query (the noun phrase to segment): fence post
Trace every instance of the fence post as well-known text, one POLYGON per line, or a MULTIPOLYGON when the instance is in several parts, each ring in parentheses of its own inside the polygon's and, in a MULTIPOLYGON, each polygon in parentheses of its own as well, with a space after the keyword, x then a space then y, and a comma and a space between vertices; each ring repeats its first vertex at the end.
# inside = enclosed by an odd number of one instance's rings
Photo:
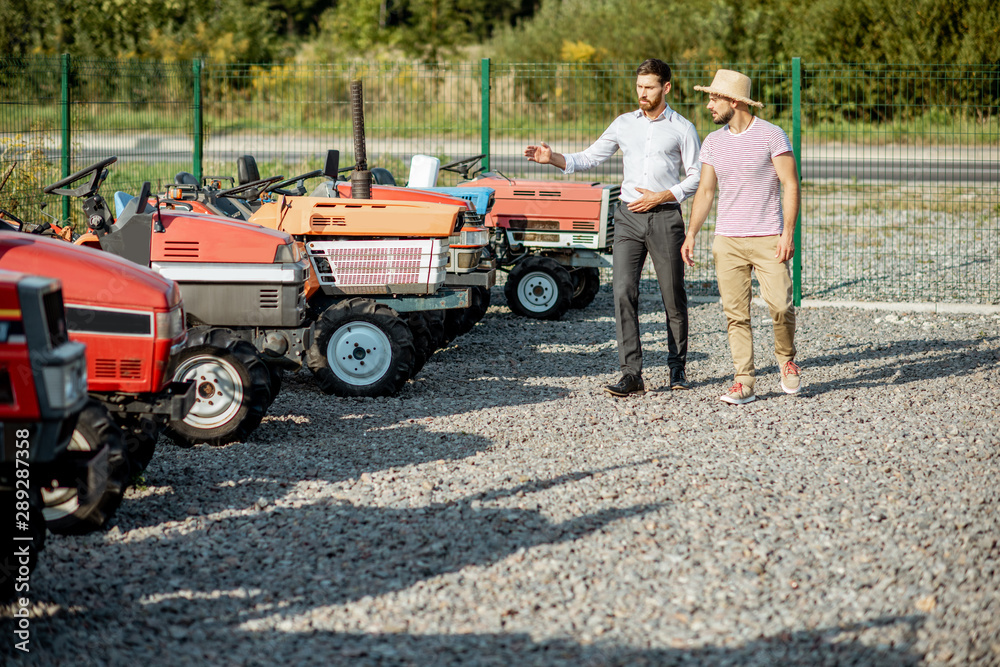
POLYGON ((483 171, 489 171, 490 167, 490 58, 483 58, 481 62, 481 87, 482 91, 481 130, 481 151, 486 157, 481 161, 483 171))
POLYGON ((193 81, 193 161, 192 169, 194 177, 201 183, 203 176, 203 129, 202 106, 201 76, 202 62, 199 58, 195 58, 192 63, 193 81))
MULTIPOLYGON (((70 66, 70 56, 67 52, 60 55, 61 83, 60 101, 61 117, 61 177, 64 178, 70 175, 71 124, 69 74, 70 66)), ((68 221, 70 216, 70 197, 62 196, 62 221, 68 221)))
POLYGON ((793 121, 793 128, 792 146, 795 157, 800 187, 800 204, 794 236, 795 252, 793 259, 793 302, 796 307, 801 306, 802 294, 802 256, 803 252, 802 241, 801 196, 802 170, 801 143, 801 63, 799 57, 793 57, 792 61, 793 79, 793 97, 792 101, 793 121))

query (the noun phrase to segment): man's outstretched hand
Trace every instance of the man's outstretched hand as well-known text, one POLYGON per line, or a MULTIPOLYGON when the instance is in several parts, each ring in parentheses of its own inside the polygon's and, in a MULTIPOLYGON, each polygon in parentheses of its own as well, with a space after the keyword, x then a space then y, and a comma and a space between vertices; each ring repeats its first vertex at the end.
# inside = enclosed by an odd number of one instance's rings
POLYGON ((552 149, 544 142, 540 142, 540 146, 531 145, 527 146, 524 152, 524 156, 529 160, 541 164, 552 164, 552 149))

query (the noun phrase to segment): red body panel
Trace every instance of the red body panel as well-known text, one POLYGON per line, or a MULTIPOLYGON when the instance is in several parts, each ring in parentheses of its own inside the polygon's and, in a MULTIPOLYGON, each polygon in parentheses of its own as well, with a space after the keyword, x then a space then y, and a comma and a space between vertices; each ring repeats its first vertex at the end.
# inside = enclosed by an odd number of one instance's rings
POLYGON ((168 311, 180 305, 180 292, 174 283, 145 268, 111 254, 44 237, 0 234, 0 268, 59 279, 62 284, 63 298, 67 309, 78 308, 82 313, 104 316, 123 316, 141 320, 144 315, 151 319, 151 332, 143 335, 70 332, 70 339, 84 343, 87 347, 88 389, 94 392, 141 393, 162 391, 171 379, 166 375, 171 346, 181 343, 183 336, 173 339, 157 339, 155 335, 155 314, 168 311))
MULTIPOLYGON (((472 210, 472 204, 463 199, 441 193, 414 188, 372 184, 371 189, 372 199, 391 201, 416 201, 457 205, 466 210, 472 210)), ((337 181, 337 189, 342 198, 351 199, 351 183, 344 181, 337 181)))
MULTIPOLYGON (((279 247, 290 242, 290 237, 284 232, 266 228, 256 224, 233 220, 222 216, 180 211, 161 210, 159 216, 165 229, 164 233, 152 234, 151 261, 184 262, 238 263, 271 264, 279 247)), ((184 202, 200 207, 200 202, 184 202)))
MULTIPOLYGON (((0 402, 0 421, 36 421, 41 419, 35 385, 26 338, 22 335, 20 339, 10 340, 0 343, 0 368, 9 374, 13 399, 12 403, 0 402)), ((0 278, 0 322, 7 322, 10 326, 21 322, 20 301, 17 289, 18 283, 23 276, 19 274, 5 272, 0 278)))
POLYGON ((486 220, 487 226, 493 227, 574 232, 599 232, 601 221, 602 188, 600 183, 512 180, 493 176, 483 176, 472 181, 458 184, 464 187, 492 187, 495 191, 495 203, 486 220))

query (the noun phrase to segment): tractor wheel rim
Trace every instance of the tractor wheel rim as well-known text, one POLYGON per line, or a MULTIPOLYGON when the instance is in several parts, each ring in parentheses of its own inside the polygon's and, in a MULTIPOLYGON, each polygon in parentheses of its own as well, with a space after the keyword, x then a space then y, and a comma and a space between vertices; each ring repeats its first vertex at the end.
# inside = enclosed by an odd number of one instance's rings
POLYGON ((203 429, 210 429, 226 424, 240 409, 244 396, 244 388, 238 372, 233 364, 223 359, 209 355, 199 355, 186 360, 178 367, 174 378, 179 381, 194 381, 196 401, 183 421, 190 426, 203 429))
MULTIPOLYGON (((47 523, 74 514, 80 507, 77 488, 71 487, 43 487, 41 491, 44 506, 42 512, 47 523)), ((91 444, 75 429, 66 451, 92 451, 91 444)))
POLYGON ((356 386, 372 385, 385 375, 392 363, 392 350, 389 338, 378 326, 365 322, 352 322, 337 329, 331 336, 326 349, 327 361, 334 374, 343 381, 356 386))
POLYGON ((519 302, 528 310, 532 312, 543 312, 548 310, 557 302, 559 289, 558 285, 552 276, 544 272, 533 272, 526 275, 518 284, 517 295, 519 302))

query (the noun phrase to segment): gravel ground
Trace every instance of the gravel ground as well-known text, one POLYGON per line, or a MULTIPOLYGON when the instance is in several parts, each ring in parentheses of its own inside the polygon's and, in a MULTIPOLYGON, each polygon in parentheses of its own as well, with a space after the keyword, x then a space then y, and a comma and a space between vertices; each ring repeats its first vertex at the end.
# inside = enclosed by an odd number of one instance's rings
MULTIPOLYGON (((805 389, 794 397, 779 389, 764 310, 754 307, 759 359, 764 361, 757 402, 741 407, 719 402, 733 372, 719 304, 693 307, 689 392, 666 392, 666 331, 655 297, 643 296, 647 395, 616 400, 600 390, 618 377, 610 293, 602 291, 593 305, 556 323, 513 318, 496 288, 493 307, 476 329, 433 357, 397 398, 340 400, 321 395, 303 374, 287 377, 284 391, 251 441, 218 448, 176 449, 162 441, 141 489, 131 490, 110 531, 80 538, 51 537, 31 581, 33 652, 15 658, 25 664, 639 665, 644 664, 1000 664, 1000 538, 997 388, 1000 384, 1000 316, 891 313, 841 309, 803 309, 798 339, 805 389)), ((13 635, 9 609, 0 624, 6 638, 13 635)))

